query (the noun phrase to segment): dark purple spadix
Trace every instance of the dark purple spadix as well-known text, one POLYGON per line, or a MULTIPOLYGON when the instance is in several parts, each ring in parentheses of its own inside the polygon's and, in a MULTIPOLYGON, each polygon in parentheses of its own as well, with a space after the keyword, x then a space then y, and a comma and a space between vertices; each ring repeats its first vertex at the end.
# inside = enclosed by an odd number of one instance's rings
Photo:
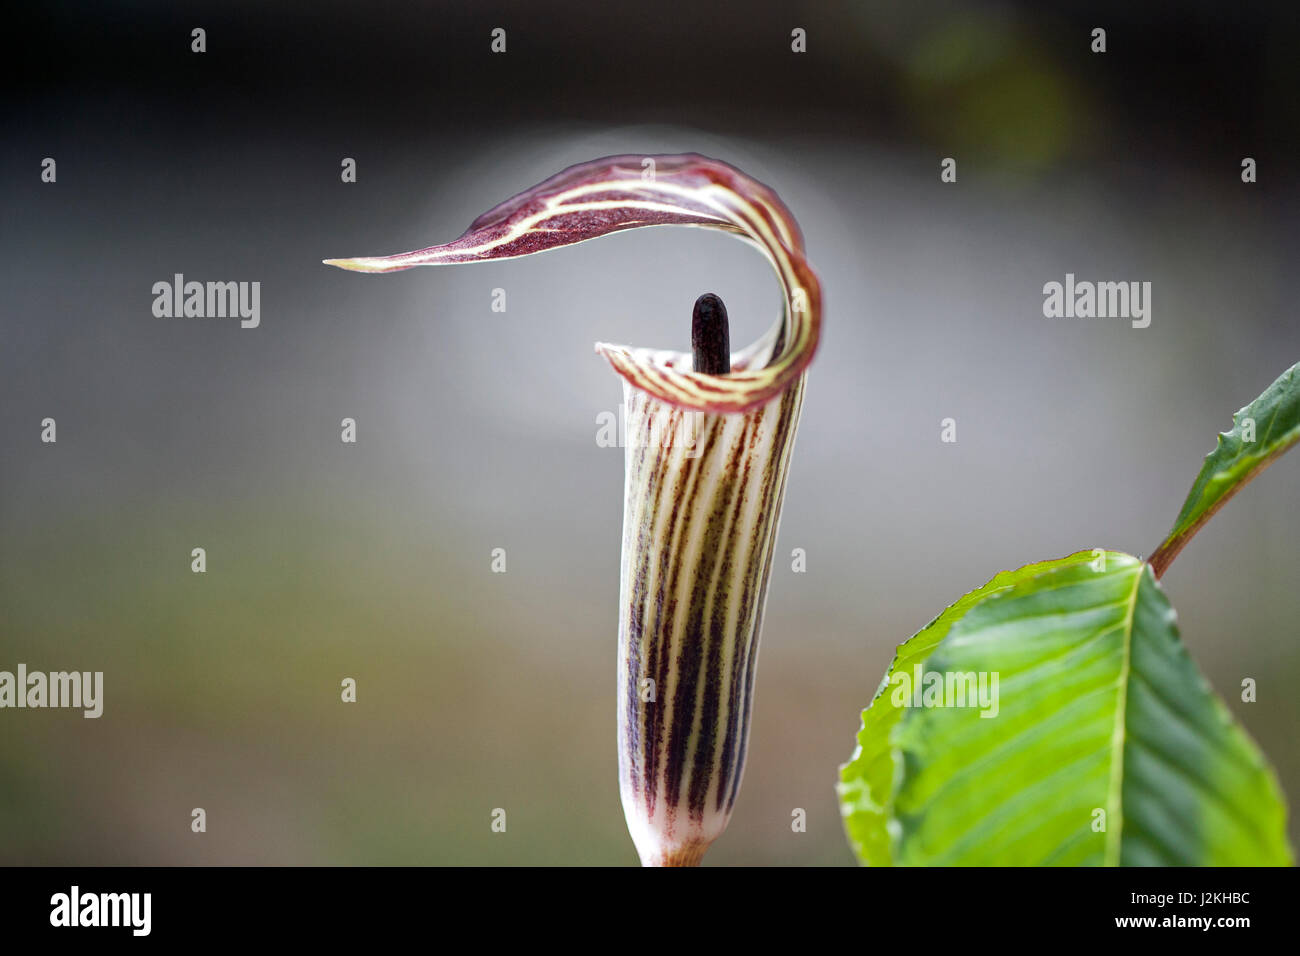
POLYGON ((730 364, 729 326, 727 313, 724 303, 715 293, 705 293, 698 298, 694 305, 692 323, 692 343, 694 371, 701 374, 724 375, 731 371, 730 364))

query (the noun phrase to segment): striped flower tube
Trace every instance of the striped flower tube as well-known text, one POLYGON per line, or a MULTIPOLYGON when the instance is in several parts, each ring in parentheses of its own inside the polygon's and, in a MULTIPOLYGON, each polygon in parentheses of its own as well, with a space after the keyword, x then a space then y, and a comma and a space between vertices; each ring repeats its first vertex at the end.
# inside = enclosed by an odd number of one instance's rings
POLYGON ((697 302, 693 353, 683 353, 598 344, 597 349, 623 378, 627 428, 618 664, 618 738, 620 793, 632 838, 644 865, 695 865, 726 826, 743 773, 760 629, 789 463, 802 404, 805 375, 818 343, 821 318, 821 286, 804 257, 802 237, 791 214, 771 190, 723 162, 690 155, 610 157, 572 167, 481 215, 460 238, 446 244, 394 256, 325 260, 327 264, 361 272, 386 273, 421 266, 521 257, 632 228, 656 225, 692 225, 728 231, 758 247, 775 267, 786 300, 782 317, 762 339, 738 353, 728 355, 725 311, 713 296, 697 302))

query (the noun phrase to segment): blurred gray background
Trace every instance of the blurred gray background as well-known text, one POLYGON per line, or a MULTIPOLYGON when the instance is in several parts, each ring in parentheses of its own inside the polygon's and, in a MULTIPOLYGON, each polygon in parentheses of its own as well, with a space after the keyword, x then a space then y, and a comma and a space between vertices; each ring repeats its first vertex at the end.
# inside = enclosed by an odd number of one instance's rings
MULTIPOLYGON (((696 229, 647 229, 523 260, 368 277, 325 268, 322 257, 400 252, 455 238, 477 214, 567 165, 607 154, 697 151, 728 161, 775 188, 799 219, 826 292, 825 338, 811 375, 770 589, 745 787, 710 864, 849 864, 833 784, 895 645, 999 570, 1096 546, 1149 554, 1169 527, 1217 431, 1300 355, 1297 319, 1296 36, 1293 12, 1248 6, 1067 4, 1048 15, 1027 4, 757 4, 666 11, 504 4, 470 13, 437 3, 367 12, 350 4, 97 7, 73 4, 26 13, 11 33, 0 161, 0 668, 104 670, 105 716, 32 710, 0 712, 0 863, 633 864, 615 780, 614 679, 623 453, 596 445, 597 415, 618 410, 621 382, 591 350, 595 340, 685 348, 694 297, 715 290, 729 305, 735 345, 753 340, 778 314, 778 283, 761 257, 729 237, 696 229), (261 281, 261 322, 153 317, 151 285, 180 271, 189 279, 261 281), (1153 322, 1044 318, 1042 285, 1065 277, 1152 282, 1153 322), (189 53, 190 27, 208 29, 208 54, 189 53), (1089 53, 1091 27, 1108 28, 1108 53, 1089 53), (508 53, 487 52, 492 27, 508 29, 508 53), (1259 183, 1240 182, 1241 157, 1258 159, 1259 183), (339 703, 341 678, 358 680, 358 703, 339 703), (357 419, 357 445, 339 442, 341 418, 357 419), (42 157, 58 159, 58 183, 40 183, 42 157), (358 183, 339 182, 342 157, 357 158, 358 183), (192 807, 207 809, 208 833, 190 833, 192 807), (808 30, 808 53, 789 52, 794 26, 808 30), (945 156, 958 159, 958 183, 939 182, 945 156), (39 442, 44 417, 57 419, 58 444, 39 442), (792 808, 808 810, 808 833, 790 832, 792 808), (190 573, 190 549, 202 546, 208 573, 190 573), (794 547, 807 550, 807 574, 789 572, 794 547), (495 547, 507 549, 508 573, 490 573, 495 547), (957 444, 939 441, 945 417, 957 420, 957 444), (495 807, 509 813, 505 835, 488 827, 495 807), (491 312, 492 289, 506 289, 507 312, 491 312)), ((1164 578, 1193 657, 1274 763, 1291 799, 1300 793, 1300 647, 1300 460, 1283 460, 1228 505, 1164 578), (1239 702, 1242 678, 1259 681, 1258 703, 1239 702)))

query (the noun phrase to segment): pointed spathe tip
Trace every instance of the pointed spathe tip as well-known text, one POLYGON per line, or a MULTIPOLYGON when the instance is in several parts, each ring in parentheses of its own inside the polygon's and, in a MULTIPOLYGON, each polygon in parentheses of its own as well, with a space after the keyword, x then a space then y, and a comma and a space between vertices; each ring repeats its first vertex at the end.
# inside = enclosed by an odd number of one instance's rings
POLYGON ((362 272, 375 271, 379 271, 371 267, 367 267, 367 260, 363 258, 333 258, 321 260, 323 264, 350 271, 358 271, 362 272))

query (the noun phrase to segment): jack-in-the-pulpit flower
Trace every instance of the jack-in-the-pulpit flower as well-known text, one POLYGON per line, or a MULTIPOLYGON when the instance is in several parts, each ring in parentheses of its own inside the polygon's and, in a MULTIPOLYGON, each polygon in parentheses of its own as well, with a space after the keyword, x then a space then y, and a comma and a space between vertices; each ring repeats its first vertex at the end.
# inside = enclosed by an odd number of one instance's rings
POLYGON ((345 269, 384 274, 417 266, 489 261, 541 252, 631 228, 656 225, 694 225, 729 231, 762 249, 777 272, 786 301, 782 317, 760 341, 729 356, 725 306, 710 294, 696 302, 691 353, 596 345, 624 380, 626 464, 618 659, 618 739, 620 791, 629 830, 644 865, 694 865, 726 827, 743 772, 760 631, 790 457, 802 405, 806 369, 817 347, 821 318, 821 288, 804 255, 802 238, 794 218, 771 190, 726 164, 690 154, 668 156, 617 156, 574 166, 488 211, 451 243, 388 257, 324 260, 345 269))

